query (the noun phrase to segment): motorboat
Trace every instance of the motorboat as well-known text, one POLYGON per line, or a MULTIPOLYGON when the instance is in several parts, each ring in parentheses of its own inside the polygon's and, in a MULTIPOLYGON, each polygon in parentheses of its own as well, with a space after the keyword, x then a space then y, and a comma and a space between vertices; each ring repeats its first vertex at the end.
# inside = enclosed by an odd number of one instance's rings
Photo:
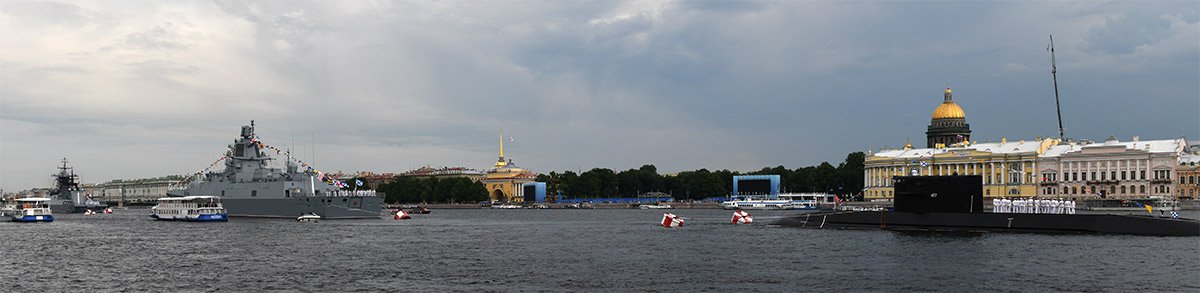
POLYGON ((322 217, 319 215, 315 213, 306 213, 306 214, 299 216, 297 219, 298 222, 319 222, 322 217))

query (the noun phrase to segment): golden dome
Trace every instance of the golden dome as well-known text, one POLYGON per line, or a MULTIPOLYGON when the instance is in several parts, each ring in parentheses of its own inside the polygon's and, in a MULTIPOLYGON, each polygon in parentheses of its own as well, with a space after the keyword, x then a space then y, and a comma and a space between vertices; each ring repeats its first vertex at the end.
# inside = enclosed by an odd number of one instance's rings
POLYGON ((938 106, 932 114, 932 119, 943 119, 954 118, 961 119, 965 118, 965 114, 961 107, 954 103, 950 87, 946 87, 944 94, 944 102, 938 106))
POLYGON ((932 119, 962 118, 965 118, 965 114, 962 108, 955 103, 950 101, 941 104, 936 108, 932 114, 932 119))

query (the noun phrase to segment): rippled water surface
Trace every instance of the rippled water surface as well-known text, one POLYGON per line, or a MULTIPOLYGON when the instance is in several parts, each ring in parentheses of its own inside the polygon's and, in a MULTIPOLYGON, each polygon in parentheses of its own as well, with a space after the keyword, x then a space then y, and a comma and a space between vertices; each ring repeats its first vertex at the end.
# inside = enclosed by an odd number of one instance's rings
MULTIPOLYGON (((269 219, 235 219, 226 223, 155 222, 148 218, 149 210, 129 209, 110 215, 57 215, 56 222, 33 224, 0 222, 1 291, 393 291, 890 291, 1169 291, 1200 292, 1200 238, 1015 234, 917 234, 876 231, 814 230, 768 226, 772 219, 798 213, 783 211, 751 211, 757 222, 749 226, 729 225, 729 210, 672 210, 688 220, 682 229, 665 229, 657 225, 662 213, 654 210, 438 210, 406 220, 351 220, 308 223, 269 219)), ((1186 211, 1185 216, 1195 218, 1198 213, 1186 211)))

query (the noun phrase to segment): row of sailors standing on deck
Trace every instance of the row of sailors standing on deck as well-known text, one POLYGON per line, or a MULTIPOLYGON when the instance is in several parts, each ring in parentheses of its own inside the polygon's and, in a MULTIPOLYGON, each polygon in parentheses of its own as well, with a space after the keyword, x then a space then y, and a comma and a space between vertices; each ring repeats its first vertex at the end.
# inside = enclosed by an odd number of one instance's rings
POLYGON ((1056 199, 1043 200, 1039 199, 1017 199, 1013 200, 1005 199, 993 199, 993 213, 1027 213, 1050 214, 1075 214, 1075 202, 1056 199))
POLYGON ((368 197, 372 196, 376 196, 376 191, 372 190, 363 190, 359 191, 349 190, 338 190, 332 192, 331 196, 335 196, 339 197, 346 196, 364 196, 368 197))

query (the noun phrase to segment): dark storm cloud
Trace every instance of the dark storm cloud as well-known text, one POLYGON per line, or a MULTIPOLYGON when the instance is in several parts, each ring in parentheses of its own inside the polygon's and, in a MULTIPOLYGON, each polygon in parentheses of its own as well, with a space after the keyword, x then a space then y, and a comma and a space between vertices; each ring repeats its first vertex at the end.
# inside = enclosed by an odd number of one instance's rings
POLYGON ((418 2, 271 1, 147 2, 118 7, 101 2, 0 2, 0 147, 5 189, 43 185, 24 177, 41 179, 63 155, 78 156, 80 171, 92 171, 87 181, 184 173, 209 162, 249 119, 258 120, 260 135, 271 144, 318 153, 318 164, 327 170, 399 171, 425 165, 462 165, 484 169, 494 159, 499 130, 512 137, 505 154, 538 171, 601 167, 624 169, 651 162, 664 171, 703 168, 753 169, 777 165, 793 167, 840 160, 849 152, 912 141, 918 145, 945 85, 952 85, 978 140, 1027 139, 1056 134, 1047 44, 1050 33, 1056 37, 1065 122, 1072 137, 1102 139, 1112 132, 1123 138, 1196 137, 1200 71, 1200 18, 1193 2, 773 2, 694 1, 418 2), (157 158, 140 166, 126 163, 152 156, 157 158))

